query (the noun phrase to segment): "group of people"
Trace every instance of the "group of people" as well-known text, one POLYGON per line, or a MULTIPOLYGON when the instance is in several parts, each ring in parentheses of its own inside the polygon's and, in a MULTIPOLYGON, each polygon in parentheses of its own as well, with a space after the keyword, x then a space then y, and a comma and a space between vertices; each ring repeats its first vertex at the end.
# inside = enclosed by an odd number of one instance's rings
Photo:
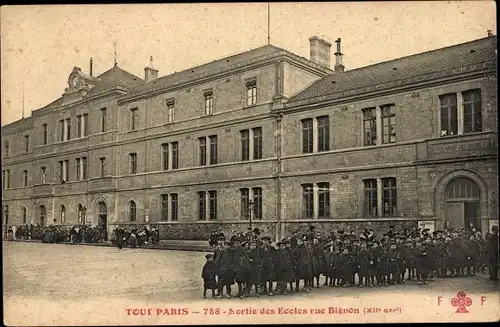
POLYGON ((469 229, 434 231, 415 227, 411 230, 396 231, 392 225, 387 232, 377 239, 373 230, 364 230, 359 236, 354 232, 330 232, 327 236, 315 231, 314 226, 310 226, 308 231, 300 236, 297 230, 290 236, 273 245, 269 237, 261 237, 258 229, 232 237, 229 241, 219 238, 212 253, 207 254, 202 273, 204 284, 203 297, 210 289, 213 297, 233 297, 231 286, 237 284, 238 292, 234 296, 244 298, 249 296, 272 295, 276 292, 283 294, 302 291, 309 292, 315 287, 325 286, 334 287, 373 287, 395 285, 415 280, 422 286, 436 278, 471 276, 489 267, 490 280, 498 280, 498 227, 494 226, 485 238, 473 228, 469 229))
POLYGON ((16 227, 9 226, 7 232, 7 238, 10 242, 16 239, 21 240, 38 240, 44 243, 65 243, 69 242, 74 243, 89 243, 102 242, 108 240, 107 230, 102 226, 77 225, 70 227, 71 226, 53 225, 46 226, 39 224, 27 224, 16 227))
POLYGON ((158 244, 160 240, 159 231, 153 226, 150 231, 146 226, 118 226, 113 232, 112 241, 115 246, 121 249, 125 246, 127 246, 132 248, 141 247, 149 243, 154 244, 158 244))

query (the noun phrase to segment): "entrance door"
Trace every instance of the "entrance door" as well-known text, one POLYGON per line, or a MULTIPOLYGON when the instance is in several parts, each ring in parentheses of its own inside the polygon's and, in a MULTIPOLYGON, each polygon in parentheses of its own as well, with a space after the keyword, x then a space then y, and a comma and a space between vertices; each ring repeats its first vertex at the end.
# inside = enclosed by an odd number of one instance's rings
POLYGON ((476 228, 476 230, 480 231, 481 229, 481 224, 479 208, 479 202, 464 202, 464 211, 465 225, 467 228, 472 225, 472 227, 476 228))
POLYGON ((44 207, 43 205, 39 207, 39 223, 43 226, 45 225, 46 211, 45 205, 44 207))
POLYGON ((470 224, 478 230, 480 230, 481 225, 480 208, 480 193, 479 188, 475 182, 467 178, 461 177, 451 180, 446 189, 446 218, 450 223, 450 228, 457 229, 464 227, 468 229, 470 228, 470 224))
MULTIPOLYGON (((102 227, 104 231, 107 231, 107 207, 105 203, 100 201, 99 206, 98 225, 98 226, 102 227)), ((106 239, 107 239, 106 235, 105 238, 106 239)))
POLYGON ((464 203, 462 202, 448 202, 447 205, 446 215, 446 219, 449 223, 451 228, 456 229, 464 226, 464 203))

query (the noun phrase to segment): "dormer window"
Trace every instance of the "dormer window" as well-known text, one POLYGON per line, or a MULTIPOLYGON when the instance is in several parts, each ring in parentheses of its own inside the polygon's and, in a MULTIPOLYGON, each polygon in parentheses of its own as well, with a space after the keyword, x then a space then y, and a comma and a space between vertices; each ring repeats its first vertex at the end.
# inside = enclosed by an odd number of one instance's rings
POLYGON ((205 104, 205 115, 209 115, 213 114, 213 91, 211 90, 209 90, 204 92, 205 104))

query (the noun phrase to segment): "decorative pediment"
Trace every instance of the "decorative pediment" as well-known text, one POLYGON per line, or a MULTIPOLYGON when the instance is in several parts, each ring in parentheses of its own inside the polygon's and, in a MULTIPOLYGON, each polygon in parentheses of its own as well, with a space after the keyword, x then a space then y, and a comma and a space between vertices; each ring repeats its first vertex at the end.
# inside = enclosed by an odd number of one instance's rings
POLYGON ((79 67, 74 67, 68 78, 68 87, 65 91, 65 94, 82 91, 83 95, 95 86, 100 80, 100 79, 94 77, 89 75, 84 74, 79 67))

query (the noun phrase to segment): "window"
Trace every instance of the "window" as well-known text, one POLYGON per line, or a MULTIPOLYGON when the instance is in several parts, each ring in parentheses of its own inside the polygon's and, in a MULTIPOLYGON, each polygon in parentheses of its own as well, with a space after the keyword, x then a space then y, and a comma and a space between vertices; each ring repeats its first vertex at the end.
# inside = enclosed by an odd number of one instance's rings
POLYGON ((64 163, 64 181, 68 181, 69 179, 69 160, 65 160, 64 163))
POLYGON ((206 193, 203 191, 199 192, 198 193, 198 201, 199 205, 198 206, 198 216, 199 220, 206 220, 206 193))
POLYGON ((209 219, 212 220, 216 220, 217 218, 217 192, 215 191, 209 191, 209 219))
POLYGON ((84 209, 82 205, 80 204, 78 204, 77 209, 77 213, 78 221, 80 224, 84 224, 86 223, 85 214, 86 214, 84 209))
POLYGON ((81 180, 81 160, 82 159, 78 158, 76 160, 76 180, 81 180))
POLYGON ((213 136, 209 136, 210 144, 210 165, 214 165, 217 164, 217 136, 215 135, 211 135, 213 136))
POLYGON ((64 205, 61 205, 60 210, 60 222, 63 223, 65 222, 66 211, 64 205))
POLYGON ((464 125, 463 132, 465 133, 482 132, 482 119, 481 96, 481 90, 470 90, 462 93, 463 98, 464 120, 464 125))
POLYGON ((60 136, 59 141, 62 142, 65 140, 65 122, 64 120, 60 120, 59 123, 60 136))
POLYGON ((382 178, 383 194, 383 210, 382 215, 388 217, 392 217, 396 216, 397 208, 396 182, 396 178, 382 178))
POLYGON ((396 141, 395 117, 394 105, 386 105, 381 107, 382 121, 382 130, 383 134, 382 143, 384 144, 391 143, 395 143, 396 141))
POLYGON ((46 210, 45 206, 41 205, 43 206, 40 206, 39 210, 40 216, 40 221, 42 225, 44 225, 46 216, 46 210))
POLYGON ((164 143, 166 144, 162 144, 162 170, 168 170, 169 152, 169 148, 168 143, 164 143))
POLYGON ((10 141, 6 140, 4 142, 4 148, 5 156, 9 156, 10 148, 9 142, 10 141))
MULTIPOLYGON (((66 161, 59 161, 59 173, 60 181, 61 183, 65 183, 68 179, 69 175, 69 160, 64 160, 66 161)), ((79 171, 79 169, 76 170, 79 171)))
POLYGON ((129 221, 136 221, 137 217, 137 212, 136 203, 134 201, 130 201, 129 204, 129 221))
POLYGON ((42 133, 42 137, 43 143, 41 144, 46 145, 47 145, 48 141, 48 128, 47 124, 43 124, 42 127, 43 132, 42 133))
POLYGON ((106 171, 106 159, 105 157, 101 157, 100 160, 100 176, 101 178, 105 177, 106 171))
POLYGON ((136 174, 137 172, 137 154, 135 153, 131 153, 129 154, 130 160, 130 170, 131 174, 136 174))
POLYGON ((88 158, 85 157, 81 158, 82 166, 82 179, 85 180, 87 179, 87 159, 88 158))
POLYGON ((206 148, 206 137, 202 137, 198 139, 199 145, 199 165, 201 166, 205 166, 206 164, 207 151, 206 148))
POLYGON ((205 115, 211 115, 213 112, 213 92, 211 91, 209 91, 204 93, 205 101, 205 115))
POLYGON ((253 196, 253 218, 258 219, 262 219, 262 188, 252 188, 253 196))
POLYGON ((3 218, 4 216, 4 225, 8 225, 9 223, 9 207, 8 205, 4 205, 3 218))
POLYGON ((178 151, 179 153, 178 146, 178 142, 173 142, 171 143, 172 155, 172 169, 178 169, 178 151))
POLYGON ((10 172, 7 168, 7 170, 2 170, 2 189, 8 189, 10 186, 10 172))
POLYGON ((364 181, 364 215, 366 216, 373 217, 378 216, 378 212, 377 179, 368 179, 364 181))
POLYGON ((101 132, 106 132, 107 128, 106 122, 107 120, 107 108, 102 108, 101 111, 101 132))
POLYGON ((27 224, 27 211, 25 207, 24 206, 21 210, 22 224, 27 224))
POLYGON ((247 106, 255 105, 256 104, 257 96, 257 91, 256 80, 254 79, 246 82, 247 98, 247 106))
POLYGON ((363 110, 363 119, 364 141, 363 145, 367 146, 376 145, 377 143, 377 139, 376 116, 376 108, 368 108, 363 110))
POLYGON ((25 135, 24 137, 25 151, 26 152, 30 151, 29 150, 29 135, 25 135))
POLYGON ((89 129, 89 121, 88 114, 83 114, 82 117, 82 125, 83 123, 82 132, 83 133, 82 137, 85 137, 89 135, 88 131, 89 129))
POLYGON ((171 221, 177 221, 178 219, 178 195, 174 193, 170 195, 171 201, 171 221))
POLYGON ((329 117, 327 116, 317 117, 318 129, 318 151, 328 151, 329 149, 329 117))
POLYGON ((167 122, 169 123, 173 123, 175 120, 175 101, 173 100, 168 100, 166 106, 167 104, 167 122))
POLYGON ((318 183, 318 217, 324 218, 330 216, 330 190, 329 183, 318 183))
POLYGON ((456 94, 448 94, 440 96, 440 105, 441 127, 441 136, 457 135, 458 131, 457 106, 457 99, 456 94))
POLYGON ((66 120, 66 140, 70 140, 71 138, 71 120, 72 119, 68 118, 66 120))
POLYGON ((64 168, 64 161, 60 161, 58 162, 59 166, 59 175, 60 181, 61 183, 65 181, 64 176, 65 171, 64 168))
POLYGON ((134 109, 130 109, 131 115, 131 125, 130 129, 132 130, 136 130, 137 129, 138 119, 138 115, 137 108, 132 108, 134 109))
POLYGON ((79 138, 83 136, 82 134, 83 120, 81 115, 77 115, 77 137, 79 137, 79 138))
POLYGON ((244 161, 248 161, 249 159, 249 149, 250 143, 249 134, 249 130, 242 130, 241 132, 240 130, 241 140, 241 160, 244 161))
POLYGON ((46 167, 41 167, 41 184, 45 184, 46 182, 46 167))
POLYGON ((303 217, 308 218, 313 218, 314 214, 314 206, 313 208, 314 203, 314 199, 313 191, 314 193, 313 184, 303 184, 302 186, 303 200, 303 217))
POLYGON ((253 159, 255 160, 262 159, 262 128, 258 127, 259 128, 254 128, 252 129, 253 133, 253 159))
POLYGON ((245 219, 249 219, 249 189, 247 188, 243 188, 241 189, 240 190, 240 217, 245 219))
POLYGON ((28 186, 28 172, 27 170, 23 170, 23 186, 26 187, 28 186))
POLYGON ((161 196, 161 220, 163 221, 167 221, 168 219, 168 195, 166 194, 162 195, 161 196))
POLYGON ((313 151, 313 120, 311 119, 306 119, 302 120, 302 137, 303 153, 312 153, 313 151))

